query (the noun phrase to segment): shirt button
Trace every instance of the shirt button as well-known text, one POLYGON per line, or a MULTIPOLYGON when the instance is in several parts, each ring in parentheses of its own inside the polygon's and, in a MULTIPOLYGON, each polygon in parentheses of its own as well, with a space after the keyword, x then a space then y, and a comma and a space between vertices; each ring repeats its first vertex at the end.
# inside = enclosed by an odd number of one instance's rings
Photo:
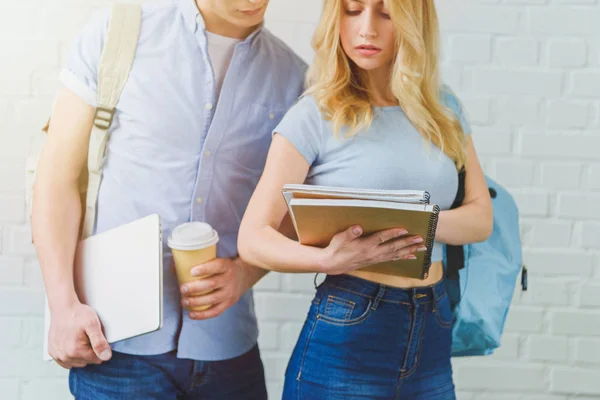
POLYGON ((205 106, 207 110, 212 110, 213 106, 213 104, 211 103, 207 103, 205 106))
POLYGON ((212 155, 211 151, 207 151, 209 150, 205 151, 205 153, 206 157, 210 157, 212 155))
POLYGON ((270 113, 269 115, 269 119, 272 120, 276 117, 275 116, 274 113, 270 113))
POLYGON ((196 200, 197 205, 198 204, 202 204, 203 200, 203 199, 202 197, 198 197, 196 200))
POLYGON ((199 13, 196 17, 196 22, 197 24, 201 24, 202 22, 202 17, 199 13))

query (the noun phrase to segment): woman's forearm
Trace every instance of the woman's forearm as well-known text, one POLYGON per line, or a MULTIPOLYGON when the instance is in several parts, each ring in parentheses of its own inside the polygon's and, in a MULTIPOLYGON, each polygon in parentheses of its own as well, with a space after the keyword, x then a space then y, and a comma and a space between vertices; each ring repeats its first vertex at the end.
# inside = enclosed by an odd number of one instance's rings
POLYGON ((292 273, 323 272, 324 249, 302 245, 298 242, 288 238, 268 225, 261 228, 248 233, 241 230, 238 246, 238 250, 242 259, 249 264, 272 271, 292 273))
POLYGON ((454 209, 440 212, 436 234, 436 240, 442 243, 454 245, 461 245, 479 242, 487 240, 491 234, 493 227, 493 213, 490 208, 475 202, 454 209))

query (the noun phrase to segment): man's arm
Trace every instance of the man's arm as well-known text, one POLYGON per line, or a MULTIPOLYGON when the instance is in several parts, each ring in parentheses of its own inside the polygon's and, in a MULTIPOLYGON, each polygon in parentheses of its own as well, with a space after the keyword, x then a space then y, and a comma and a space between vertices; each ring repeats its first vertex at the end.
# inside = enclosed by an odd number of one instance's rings
POLYGON ((99 363, 110 358, 110 348, 102 333, 99 320, 95 312, 86 306, 80 303, 75 291, 73 277, 73 263, 80 230, 82 207, 78 186, 78 179, 86 164, 90 133, 93 122, 94 109, 70 91, 62 88, 58 96, 44 148, 41 155, 36 173, 32 219, 32 231, 36 250, 42 270, 52 318, 49 342, 49 354, 61 365, 66 368, 82 366, 91 363, 99 363))

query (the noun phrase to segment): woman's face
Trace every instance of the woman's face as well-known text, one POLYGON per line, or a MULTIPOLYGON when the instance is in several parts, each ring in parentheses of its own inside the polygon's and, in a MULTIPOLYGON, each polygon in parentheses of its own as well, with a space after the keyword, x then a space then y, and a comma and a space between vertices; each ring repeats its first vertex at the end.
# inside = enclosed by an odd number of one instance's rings
POLYGON ((384 67, 389 67, 393 62, 396 54, 395 31, 392 21, 383 0, 343 0, 343 7, 341 20, 340 33, 342 46, 347 56, 358 66, 367 71, 372 71, 384 67))

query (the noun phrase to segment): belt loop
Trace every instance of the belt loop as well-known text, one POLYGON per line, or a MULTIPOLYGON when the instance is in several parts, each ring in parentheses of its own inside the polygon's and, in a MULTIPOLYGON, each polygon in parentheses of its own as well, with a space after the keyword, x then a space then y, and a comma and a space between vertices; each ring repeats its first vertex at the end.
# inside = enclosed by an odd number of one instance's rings
POLYGON ((318 289, 317 278, 319 274, 318 272, 316 273, 315 274, 314 279, 313 281, 315 289, 318 289))
POLYGON ((375 298, 371 307, 372 310, 376 310, 378 306, 386 291, 386 286, 381 284, 379 286, 379 290, 375 298))

